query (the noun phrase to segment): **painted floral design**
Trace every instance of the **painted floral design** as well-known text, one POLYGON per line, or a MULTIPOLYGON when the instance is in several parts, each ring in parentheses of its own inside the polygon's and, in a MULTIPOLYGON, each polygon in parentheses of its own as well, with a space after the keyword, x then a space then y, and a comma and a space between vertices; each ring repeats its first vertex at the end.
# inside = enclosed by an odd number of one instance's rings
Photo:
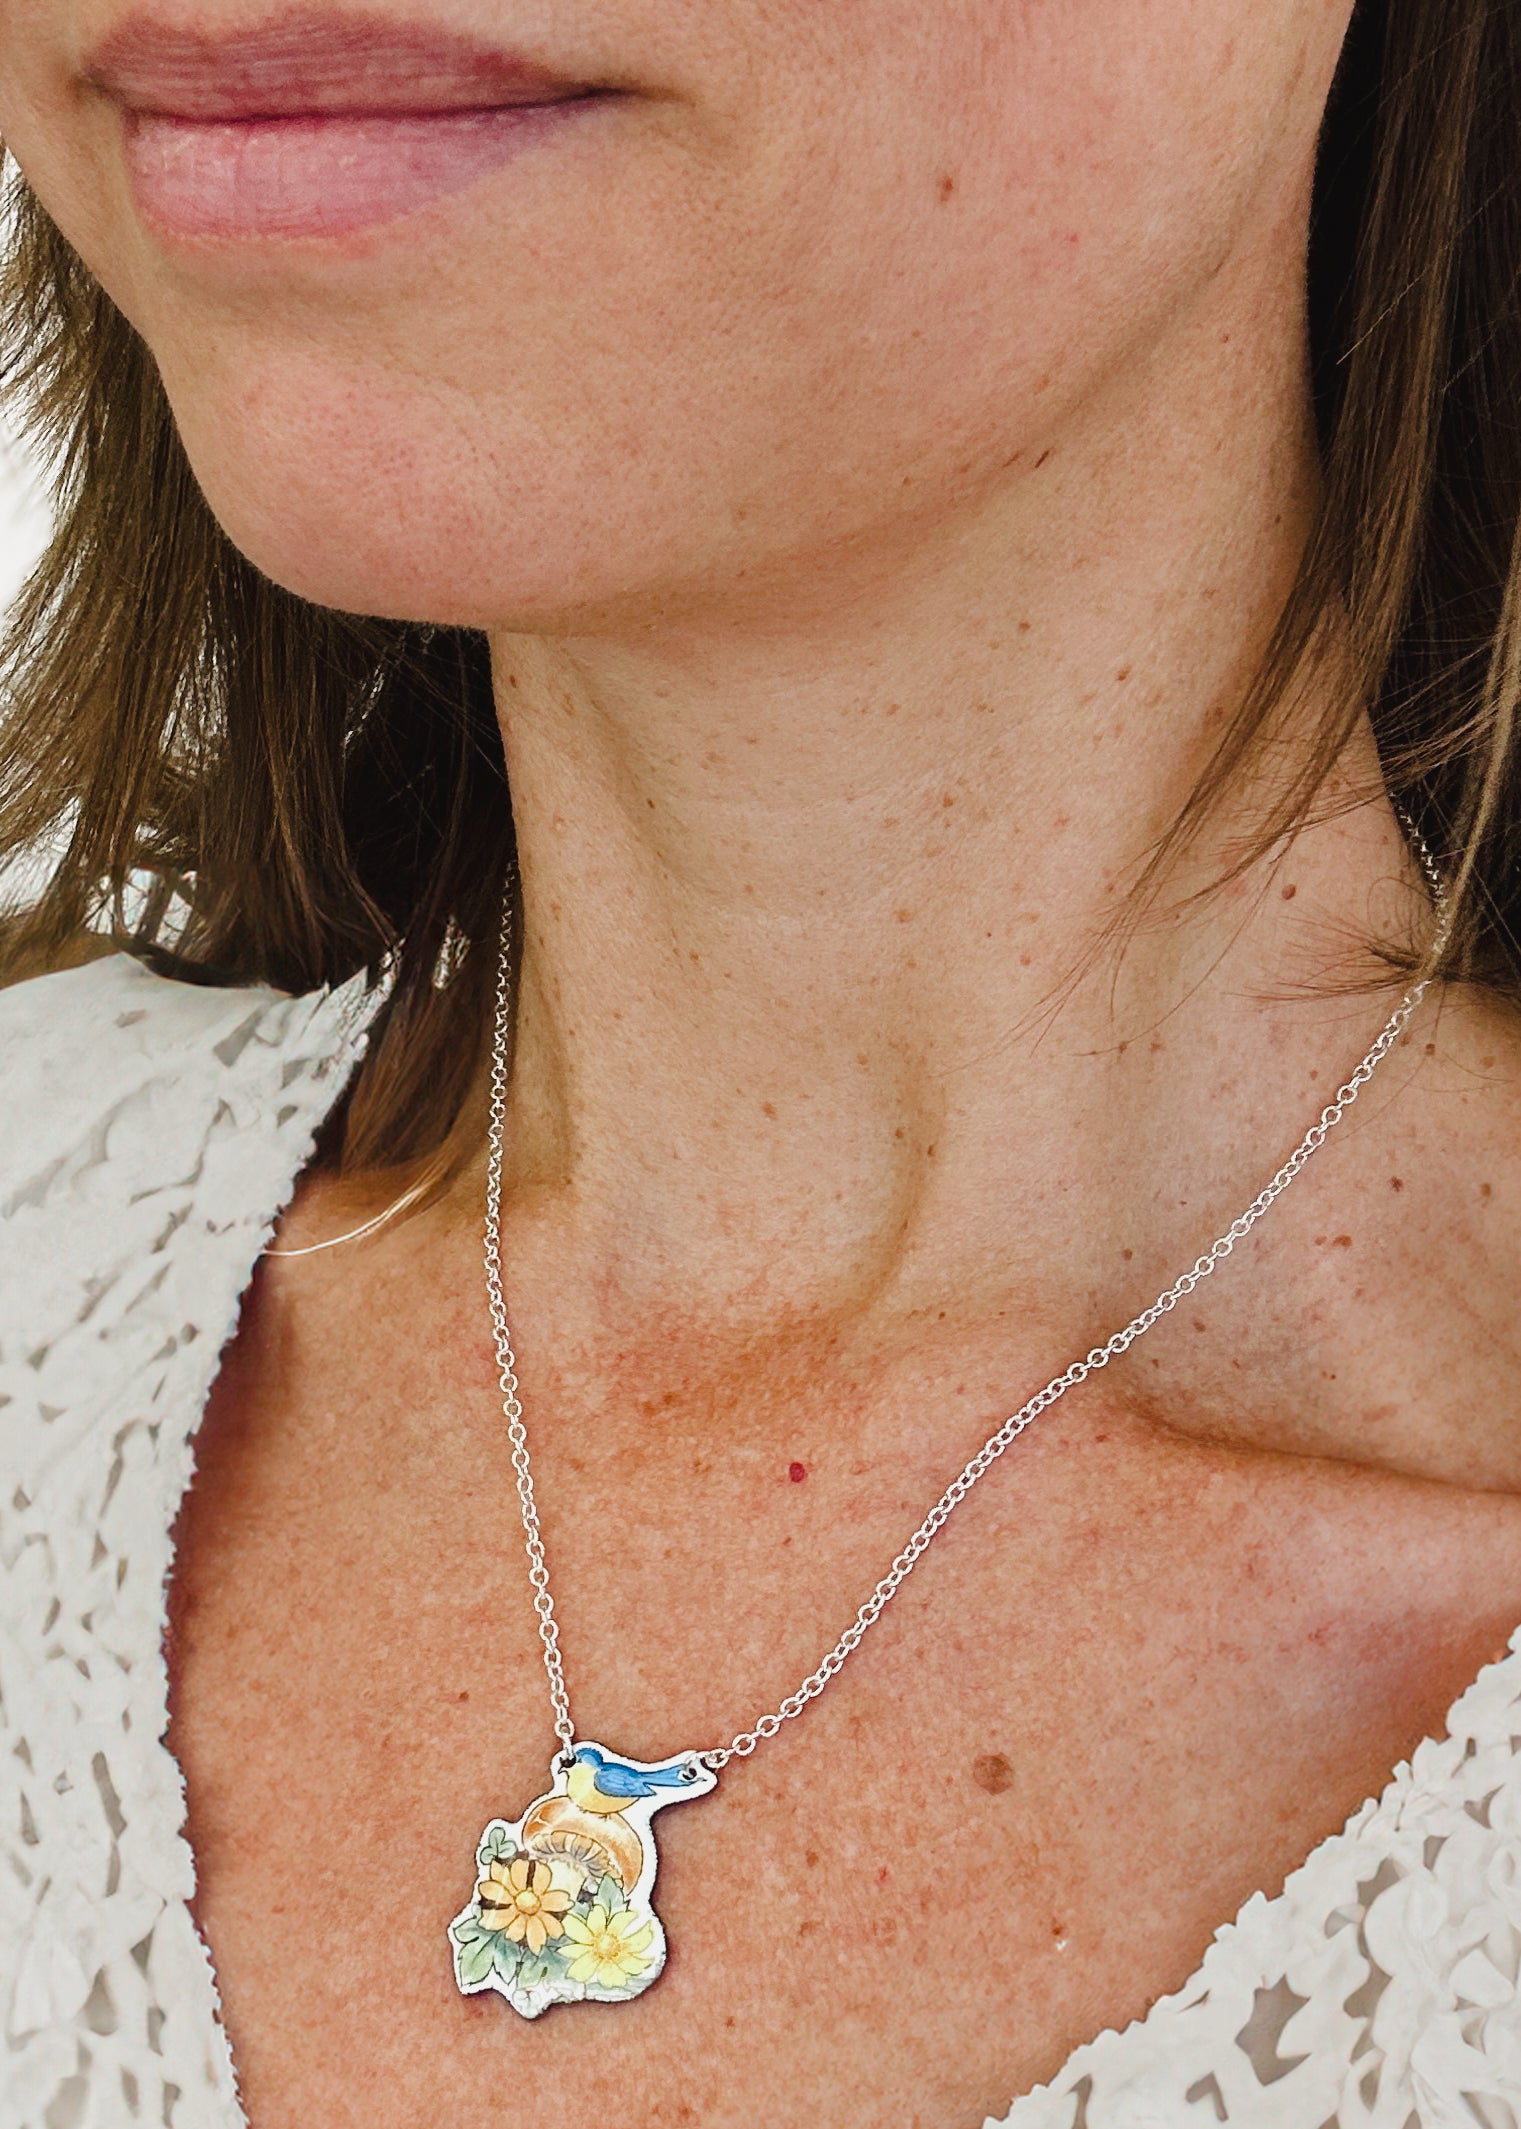
POLYGON ((492 1820, 477 1846, 474 1897, 450 1927, 456 1981, 465 1994, 493 1989, 525 2017, 534 2018, 553 2004, 581 2000, 615 2001, 637 1995, 657 1977, 665 1960, 665 1937, 651 1900, 657 1863, 651 1818, 664 1805, 710 1791, 716 1776, 692 1758, 660 1763, 633 1762, 586 1743, 556 1770, 554 1786, 514 1822, 492 1820))
POLYGON ((511 1861, 493 1860, 477 1889, 483 1930, 502 1930, 511 1941, 525 1943, 532 1954, 541 1953, 547 1941, 562 1935, 562 1917, 580 1887, 577 1879, 569 1890, 563 1883, 556 1883, 556 1866, 543 1860, 520 1856, 511 1861))
POLYGON ((574 1981, 595 1983, 603 1987, 621 1988, 647 1971, 651 1963, 649 1951, 654 1935, 653 1925, 632 1908, 609 1914, 600 1903, 594 1903, 584 1918, 574 1912, 565 1918, 563 1952, 569 1956, 568 1977, 574 1981))

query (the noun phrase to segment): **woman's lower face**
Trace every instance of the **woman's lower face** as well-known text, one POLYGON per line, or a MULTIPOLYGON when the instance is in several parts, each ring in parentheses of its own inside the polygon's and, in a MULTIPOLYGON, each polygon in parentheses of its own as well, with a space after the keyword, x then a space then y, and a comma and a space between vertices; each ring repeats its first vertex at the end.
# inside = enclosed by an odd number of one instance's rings
POLYGON ((847 553, 890 571, 938 529, 1011 492, 1119 367, 1148 357, 1231 259, 1278 246, 1290 284, 1302 241, 1316 129, 1349 7, 1315 0, 1170 0, 1131 10, 1100 0, 907 0, 483 6, 476 0, 281 10, 190 0, 5 0, 0 9, 0 129, 28 182, 153 350, 199 482, 230 536, 264 571, 303 596, 351 610, 547 633, 614 634, 649 614, 753 600, 793 612, 826 557, 847 553))

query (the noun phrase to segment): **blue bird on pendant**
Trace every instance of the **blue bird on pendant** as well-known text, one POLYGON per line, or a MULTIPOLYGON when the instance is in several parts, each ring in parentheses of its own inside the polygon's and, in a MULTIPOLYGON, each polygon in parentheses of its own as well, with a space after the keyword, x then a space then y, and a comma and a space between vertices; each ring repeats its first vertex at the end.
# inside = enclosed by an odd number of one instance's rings
POLYGON ((579 1745, 565 1785, 571 1800, 580 1808, 595 1815, 611 1815, 624 1812, 631 1801, 653 1797, 659 1789, 687 1787, 693 1779, 689 1761, 678 1761, 650 1768, 640 1768, 613 1757, 596 1745, 579 1745))

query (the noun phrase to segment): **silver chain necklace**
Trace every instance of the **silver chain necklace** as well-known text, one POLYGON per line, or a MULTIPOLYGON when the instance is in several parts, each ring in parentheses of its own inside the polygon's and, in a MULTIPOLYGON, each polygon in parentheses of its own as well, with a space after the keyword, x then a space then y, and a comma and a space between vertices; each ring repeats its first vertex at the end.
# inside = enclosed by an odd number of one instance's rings
MULTIPOLYGON (((526 2018, 566 2001, 628 2001, 655 1981, 665 1961, 666 1936, 652 1903, 657 1860, 651 1819, 664 1805, 710 1792, 730 1759, 747 1757, 818 1696, 845 1664, 960 1503, 1026 1429, 1066 1393, 1121 1355, 1223 1263, 1320 1148, 1409 1024, 1429 989, 1429 975, 1409 988, 1359 1063, 1268 1182, 1200 1257, 1132 1321, 1053 1378, 1004 1421, 951 1481, 832 1647, 792 1693, 725 1744, 690 1749, 660 1761, 640 1761, 576 1736, 538 1512, 501 1273, 500 1218, 511 1018, 510 914, 504 912, 498 965, 492 1050, 484 1266, 504 1410, 558 1747, 550 1760, 551 1786, 516 1820, 492 1819, 477 1844, 477 1889, 449 1928, 457 1985, 466 1995, 494 1989, 526 2018)), ((1406 820, 1436 902, 1439 955, 1451 924, 1443 881, 1425 842, 1406 820)))

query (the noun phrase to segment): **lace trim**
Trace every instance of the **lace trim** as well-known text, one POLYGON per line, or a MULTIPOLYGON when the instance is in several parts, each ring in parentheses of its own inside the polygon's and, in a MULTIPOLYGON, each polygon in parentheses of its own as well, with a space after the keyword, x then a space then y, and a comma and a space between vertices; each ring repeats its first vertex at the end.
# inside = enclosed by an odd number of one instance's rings
POLYGON ((181 1771, 166 1745, 168 1681, 163 1646, 171 1528, 193 1467, 192 1437, 257 1255, 362 1044, 367 1011, 362 983, 302 998, 170 984, 120 956, 0 993, 0 1043, 7 1110, 16 1127, 0 1166, 0 1791, 6 1867, 0 1874, 0 2118, 9 2129, 172 2122, 175 2129, 226 2129, 243 2121, 210 1958, 186 1906, 195 1884, 181 1771))

